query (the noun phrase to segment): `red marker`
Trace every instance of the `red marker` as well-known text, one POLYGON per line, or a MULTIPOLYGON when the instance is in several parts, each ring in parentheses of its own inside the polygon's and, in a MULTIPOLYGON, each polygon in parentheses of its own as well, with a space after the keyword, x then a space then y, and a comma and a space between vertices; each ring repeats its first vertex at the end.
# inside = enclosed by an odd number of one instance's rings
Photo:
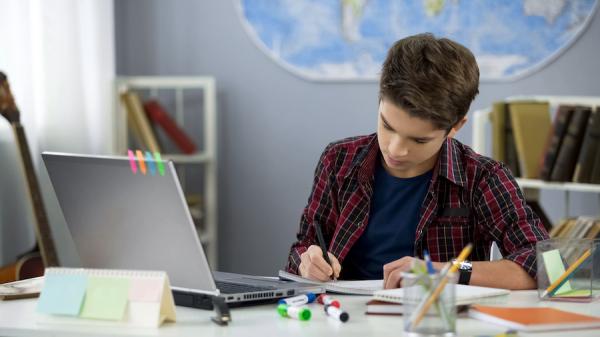
POLYGON ((337 308, 340 308, 341 306, 339 301, 325 294, 321 294, 317 299, 317 302, 324 305, 330 305, 337 308))

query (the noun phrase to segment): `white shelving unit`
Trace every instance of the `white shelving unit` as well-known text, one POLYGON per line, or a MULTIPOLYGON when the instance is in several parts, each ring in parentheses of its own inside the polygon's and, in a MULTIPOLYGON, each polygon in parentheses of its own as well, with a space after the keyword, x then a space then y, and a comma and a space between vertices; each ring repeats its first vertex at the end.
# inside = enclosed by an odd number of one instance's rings
MULTIPOLYGON (((517 178, 516 181, 526 194, 537 196, 540 190, 554 190, 563 191, 565 195, 565 202, 566 216, 569 216, 570 202, 570 192, 587 192, 597 194, 600 206, 600 184, 587 184, 567 182, 549 182, 541 180, 517 178)), ((549 102, 552 110, 561 105, 587 105, 595 108, 600 105, 600 97, 580 96, 512 96, 503 100, 507 102, 523 100, 549 102)), ((473 112, 473 131, 472 138, 473 144, 472 148, 478 153, 490 156, 487 152, 487 141, 492 138, 486 133, 487 125, 490 121, 490 117, 491 107, 479 110, 473 112)))
POLYGON ((196 92, 203 97, 203 105, 201 113, 203 117, 203 130, 198 130, 203 136, 203 146, 200 152, 191 155, 162 153, 163 159, 172 161, 179 166, 186 164, 203 164, 203 183, 204 187, 202 196, 203 224, 202 230, 198 231, 199 238, 205 249, 208 260, 213 268, 217 268, 218 237, 217 222, 217 157, 216 146, 217 138, 216 94, 214 78, 205 76, 197 77, 186 76, 178 77, 150 76, 141 76, 139 77, 117 77, 115 84, 114 107, 114 152, 118 154, 125 154, 128 147, 128 136, 127 115, 124 107, 120 102, 119 95, 128 90, 140 90, 149 91, 151 96, 156 96, 159 90, 173 90, 175 97, 175 120, 180 125, 185 125, 185 112, 184 91, 196 92))

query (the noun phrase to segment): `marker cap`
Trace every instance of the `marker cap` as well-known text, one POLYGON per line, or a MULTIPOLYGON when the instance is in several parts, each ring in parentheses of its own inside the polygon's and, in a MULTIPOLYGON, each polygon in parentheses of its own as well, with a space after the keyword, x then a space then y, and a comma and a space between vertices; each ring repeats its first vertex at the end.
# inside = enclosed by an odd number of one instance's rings
POLYGON ((343 311, 337 307, 330 305, 326 304, 324 307, 324 310, 327 315, 338 319, 342 322, 347 322, 349 319, 349 315, 347 312, 343 311))
POLYGON ((285 317, 287 316, 287 305, 285 304, 279 304, 277 308, 277 310, 280 316, 285 317))
POLYGON ((318 303, 326 305, 331 305, 338 308, 341 308, 341 305, 339 301, 334 299, 330 296, 325 294, 321 294, 317 299, 318 303))

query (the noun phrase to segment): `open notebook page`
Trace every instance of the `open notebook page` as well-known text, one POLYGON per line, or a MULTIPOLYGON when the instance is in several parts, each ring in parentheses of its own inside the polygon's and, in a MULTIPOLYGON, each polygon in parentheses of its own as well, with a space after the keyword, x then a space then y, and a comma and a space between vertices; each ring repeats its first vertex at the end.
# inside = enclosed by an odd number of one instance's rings
POLYGON ((350 281, 337 281, 321 282, 308 279, 280 270, 278 275, 281 279, 314 284, 322 285, 327 291, 343 294, 366 295, 372 295, 375 291, 383 289, 383 280, 350 281))

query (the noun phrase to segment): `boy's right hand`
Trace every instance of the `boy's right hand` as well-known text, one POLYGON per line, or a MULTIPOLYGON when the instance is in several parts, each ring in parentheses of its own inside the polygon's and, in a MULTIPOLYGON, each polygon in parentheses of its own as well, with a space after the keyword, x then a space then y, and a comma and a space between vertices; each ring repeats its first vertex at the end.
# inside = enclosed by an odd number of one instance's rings
POLYGON ((327 253, 332 264, 332 267, 324 260, 321 248, 316 245, 311 245, 305 252, 300 255, 301 261, 299 268, 299 272, 302 277, 323 282, 331 280, 332 277, 338 278, 341 271, 341 266, 337 258, 329 252, 327 253))

